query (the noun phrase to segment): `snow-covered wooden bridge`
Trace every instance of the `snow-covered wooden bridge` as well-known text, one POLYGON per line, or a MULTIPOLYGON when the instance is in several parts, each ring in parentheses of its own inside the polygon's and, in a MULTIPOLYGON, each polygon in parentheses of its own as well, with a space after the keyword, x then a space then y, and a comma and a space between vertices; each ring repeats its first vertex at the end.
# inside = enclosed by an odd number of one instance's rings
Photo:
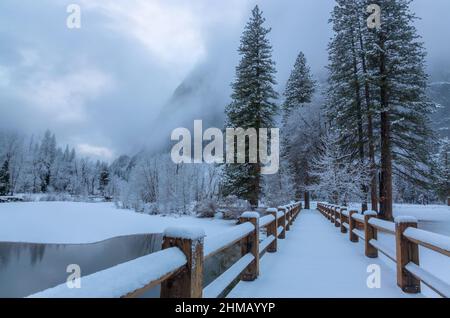
POLYGON ((240 282, 231 292, 228 296, 240 298, 253 297, 271 298, 283 297, 289 298, 330 297, 415 297, 412 295, 403 293, 401 289, 397 287, 395 271, 385 265, 381 259, 372 259, 364 257, 364 249, 362 245, 356 246, 337 231, 330 229, 330 222, 315 210, 302 210, 296 223, 293 226, 288 239, 280 242, 278 253, 266 256, 261 264, 261 274, 257 281, 251 282, 240 282), (380 270, 381 288, 369 288, 368 284, 373 276, 372 270, 377 266, 380 270))
POLYGON ((336 297, 420 297, 420 283, 424 283, 441 296, 450 297, 450 286, 419 266, 418 245, 450 257, 450 238, 417 229, 417 221, 410 218, 399 219, 396 223, 379 220, 373 212, 362 214, 332 205, 318 204, 318 210, 302 210, 302 204, 298 202, 274 209, 268 209, 262 218, 257 212, 247 212, 242 215, 237 226, 224 233, 220 233, 215 237, 206 237, 202 229, 171 228, 165 231, 162 251, 83 277, 83 289, 70 289, 64 284, 37 294, 32 297, 136 297, 161 284, 161 297, 194 298, 206 297, 211 298, 226 296, 225 291, 239 279, 238 284, 229 292, 228 297, 244 298, 259 297, 265 298, 336 297), (205 260, 237 244, 241 245, 241 257, 237 262, 207 286, 203 285, 203 265, 205 260), (394 251, 388 248, 380 237, 393 234, 396 247, 394 251), (398 264, 391 267, 377 256, 379 251, 398 264), (365 244, 356 244, 360 239, 365 244))

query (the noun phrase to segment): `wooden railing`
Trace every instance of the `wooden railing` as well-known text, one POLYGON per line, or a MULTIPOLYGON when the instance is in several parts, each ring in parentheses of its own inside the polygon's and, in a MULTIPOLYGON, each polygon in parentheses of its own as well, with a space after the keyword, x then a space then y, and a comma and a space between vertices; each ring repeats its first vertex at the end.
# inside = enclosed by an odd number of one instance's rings
POLYGON ((170 228, 165 231, 161 251, 148 255, 81 278, 81 289, 69 289, 64 283, 58 286, 30 296, 48 298, 56 297, 60 298, 87 297, 105 298, 116 297, 137 297, 149 290, 161 284, 160 297, 165 298, 219 298, 229 286, 238 278, 244 281, 254 281, 259 275, 259 261, 264 252, 273 253, 277 251, 277 239, 285 239, 286 234, 302 209, 300 202, 266 210, 266 215, 260 218, 258 212, 247 212, 242 214, 237 225, 230 230, 211 238, 205 238, 203 230, 197 229, 170 228), (203 265, 205 260, 233 246, 239 242, 241 249, 241 258, 222 274, 203 289, 203 265), (260 242, 259 236, 261 229, 266 229, 267 237, 260 242))
POLYGON ((450 285, 440 279, 431 273, 419 266, 419 246, 425 247, 443 255, 450 256, 450 237, 422 230, 417 229, 418 221, 412 217, 397 217, 394 222, 385 221, 377 218, 377 213, 373 211, 367 211, 360 215, 358 211, 352 210, 348 211, 347 207, 343 207, 324 203, 318 203, 317 209, 337 227, 339 227, 342 233, 348 233, 350 241, 358 243, 359 239, 364 240, 365 251, 365 255, 370 258, 376 258, 380 252, 396 263, 397 273, 397 284, 404 292, 411 293, 420 293, 420 281, 441 296, 446 298, 450 297, 450 285), (378 240, 378 233, 383 233, 395 236, 395 250, 378 240))

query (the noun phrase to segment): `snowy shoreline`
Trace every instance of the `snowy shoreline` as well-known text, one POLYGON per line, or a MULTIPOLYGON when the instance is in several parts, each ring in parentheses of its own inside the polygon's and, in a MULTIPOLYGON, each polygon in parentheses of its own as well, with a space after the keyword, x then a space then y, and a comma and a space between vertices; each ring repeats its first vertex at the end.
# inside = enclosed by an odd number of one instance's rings
POLYGON ((207 234, 214 235, 233 226, 236 222, 216 219, 203 219, 190 216, 158 216, 141 214, 128 210, 117 209, 112 203, 87 203, 65 202, 27 202, 25 203, 5 203, 0 205, 0 242, 42 243, 57 244, 82 244, 99 242, 114 237, 139 234, 162 233, 166 228, 174 226, 199 227, 203 228, 207 234))

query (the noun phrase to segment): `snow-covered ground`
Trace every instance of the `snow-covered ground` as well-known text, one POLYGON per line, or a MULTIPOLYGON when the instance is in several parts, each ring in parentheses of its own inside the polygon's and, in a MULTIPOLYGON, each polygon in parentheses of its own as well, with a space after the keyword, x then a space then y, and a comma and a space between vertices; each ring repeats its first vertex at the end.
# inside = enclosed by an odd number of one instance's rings
POLYGON ((0 204, 0 242, 56 243, 92 243, 119 236, 136 234, 157 233, 163 232, 166 228, 175 226, 200 227, 204 229, 207 235, 215 235, 234 226, 236 222, 214 219, 203 219, 185 216, 179 217, 175 216, 165 217, 139 214, 129 210, 119 210, 111 203, 85 203, 63 202, 31 202, 29 203, 10 203, 0 204))

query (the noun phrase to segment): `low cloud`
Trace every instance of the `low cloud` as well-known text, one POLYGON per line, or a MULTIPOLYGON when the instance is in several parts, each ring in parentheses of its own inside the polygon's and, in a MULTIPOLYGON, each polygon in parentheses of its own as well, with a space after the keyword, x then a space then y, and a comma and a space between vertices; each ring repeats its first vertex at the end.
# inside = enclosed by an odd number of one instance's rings
POLYGON ((108 148, 99 146, 96 146, 88 144, 78 144, 76 147, 76 151, 82 156, 84 156, 101 160, 109 161, 113 159, 114 155, 113 151, 108 148))

